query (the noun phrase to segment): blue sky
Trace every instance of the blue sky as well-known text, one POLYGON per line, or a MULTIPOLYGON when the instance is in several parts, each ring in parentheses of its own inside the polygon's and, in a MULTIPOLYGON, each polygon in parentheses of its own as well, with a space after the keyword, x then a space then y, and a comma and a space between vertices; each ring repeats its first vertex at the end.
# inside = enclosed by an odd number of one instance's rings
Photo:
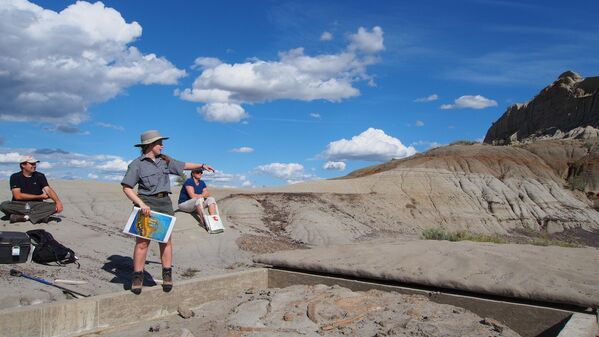
POLYGON ((447 1, 113 1, 96 2, 4 0, 0 7, 0 180, 17 170, 18 155, 32 154, 42 160, 40 170, 53 179, 95 179, 119 182, 128 162, 140 154, 134 146, 144 130, 157 129, 169 137, 164 152, 179 160, 210 163, 218 173, 204 177, 213 186, 270 186, 345 175, 355 169, 420 152, 459 140, 481 140, 489 127, 511 104, 528 101, 566 69, 585 76, 598 76, 599 26, 595 17, 599 9, 597 2, 471 0, 447 1))

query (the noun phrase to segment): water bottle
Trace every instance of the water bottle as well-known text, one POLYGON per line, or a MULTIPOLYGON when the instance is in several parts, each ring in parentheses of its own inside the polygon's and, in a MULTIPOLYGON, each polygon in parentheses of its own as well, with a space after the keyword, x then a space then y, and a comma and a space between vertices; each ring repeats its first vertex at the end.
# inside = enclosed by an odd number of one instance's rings
POLYGON ((31 208, 29 203, 27 202, 26 201, 25 208, 25 212, 28 214, 29 213, 31 208))

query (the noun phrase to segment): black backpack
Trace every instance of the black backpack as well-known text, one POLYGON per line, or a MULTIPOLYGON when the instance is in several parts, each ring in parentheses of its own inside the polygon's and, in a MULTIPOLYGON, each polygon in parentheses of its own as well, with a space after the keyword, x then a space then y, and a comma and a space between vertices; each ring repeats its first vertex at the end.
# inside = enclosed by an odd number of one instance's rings
POLYGON ((32 254, 32 261, 37 263, 44 264, 55 262, 59 265, 62 265, 70 263, 76 263, 79 269, 80 266, 77 260, 78 260, 73 250, 68 248, 56 241, 50 233, 42 229, 37 229, 35 230, 31 230, 26 232, 29 236, 35 248, 32 254))

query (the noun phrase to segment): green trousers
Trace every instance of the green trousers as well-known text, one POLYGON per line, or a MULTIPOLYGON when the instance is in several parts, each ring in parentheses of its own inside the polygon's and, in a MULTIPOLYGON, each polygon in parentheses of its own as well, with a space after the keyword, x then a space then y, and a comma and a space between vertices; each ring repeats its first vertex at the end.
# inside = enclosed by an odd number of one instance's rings
POLYGON ((11 214, 24 215, 28 215, 31 223, 38 223, 45 219, 49 216, 56 213, 56 206, 54 202, 32 201, 24 202, 26 201, 5 201, 0 204, 0 210, 8 216, 11 214), (28 211, 26 205, 28 203, 30 208, 28 211))

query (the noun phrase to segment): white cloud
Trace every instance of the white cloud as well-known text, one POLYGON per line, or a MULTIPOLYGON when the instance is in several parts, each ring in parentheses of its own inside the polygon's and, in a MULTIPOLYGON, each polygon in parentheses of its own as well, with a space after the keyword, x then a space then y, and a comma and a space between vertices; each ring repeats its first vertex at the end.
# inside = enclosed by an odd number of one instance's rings
POLYGON ((185 71, 177 69, 167 59, 151 54, 143 54, 130 44, 141 36, 142 28, 137 22, 127 23, 119 12, 99 2, 93 4, 82 1, 76 2, 60 12, 45 9, 25 0, 2 0, 0 4, 1 35, 5 37, 0 44, 0 94, 0 120, 25 121, 35 120, 61 124, 76 124, 86 119, 88 107, 92 104, 106 101, 123 92, 127 87, 137 84, 176 84, 178 79, 185 75, 185 71))
POLYGON ((252 186, 252 185, 251 181, 247 180, 243 182, 241 186, 244 187, 248 187, 252 186))
POLYGON ((92 161, 87 160, 83 159, 70 159, 69 161, 68 159, 67 165, 70 167, 74 167, 81 168, 90 167, 94 166, 94 162, 92 161))
POLYGON ((473 96, 471 95, 467 95, 457 98, 454 102, 454 104, 445 104, 441 105, 441 109, 471 108, 474 109, 483 109, 489 107, 493 107, 498 105, 496 101, 491 99, 488 99, 480 95, 473 96))
POLYGON ((122 175, 104 175, 103 178, 103 180, 111 181, 115 181, 119 182, 122 181, 122 180, 124 176, 122 175))
POLYGON ((230 187, 248 186, 252 184, 245 175, 232 173, 228 173, 218 170, 214 172, 204 172, 202 179, 207 183, 208 187, 214 186, 215 187, 221 187, 225 188, 227 187, 232 188, 230 187))
POLYGON ((39 163, 37 168, 42 169, 49 169, 53 167, 53 164, 44 161, 39 163))
POLYGON ((310 113, 309 115, 314 118, 319 119, 321 118, 321 115, 318 113, 310 113))
POLYGON ((6 153, 0 154, 0 163, 19 163, 21 155, 20 153, 16 152, 8 152, 10 153, 6 153))
POLYGON ((120 158, 116 158, 108 161, 103 164, 97 166, 98 169, 103 171, 118 172, 123 171, 123 172, 127 170, 129 162, 124 160, 120 158))
POLYGON ((221 64, 223 62, 218 59, 219 58, 207 57, 199 57, 194 61, 194 65, 192 67, 193 69, 198 68, 213 68, 221 64))
POLYGON ((249 153, 254 152, 254 149, 250 147, 238 147, 240 148, 235 148, 231 150, 232 152, 241 153, 249 153))
POLYGON ((405 147, 399 139, 389 136, 379 129, 370 128, 359 135, 355 136, 350 140, 343 139, 331 142, 321 156, 329 160, 354 160, 377 161, 381 162, 396 158, 401 158, 411 156, 417 152, 412 146, 405 147))
POLYGON ((280 179, 286 180, 290 184, 296 183, 308 180, 318 179, 319 178, 311 174, 305 173, 303 165, 296 163, 280 163, 274 162, 276 163, 265 164, 267 165, 260 165, 254 169, 259 173, 271 176, 280 179))
POLYGON ((366 71, 367 66, 375 63, 379 60, 372 54, 366 55, 357 52, 375 53, 384 49, 381 27, 374 27, 372 33, 360 27, 357 34, 351 36, 351 43, 346 50, 336 54, 324 54, 313 56, 305 55, 302 47, 279 53, 279 61, 252 60, 244 63, 228 64, 214 58, 197 58, 194 66, 202 68, 202 72, 195 80, 191 88, 174 91, 183 100, 206 104, 199 110, 208 121, 230 122, 238 122, 249 116, 240 105, 287 99, 309 101, 321 99, 336 102, 359 95, 359 90, 353 86, 354 82, 361 80, 373 81, 366 71))
POLYGON ((96 180, 100 177, 96 174, 90 173, 88 173, 87 177, 94 180, 96 180))
POLYGON ((417 127, 421 127, 425 125, 426 124, 422 121, 418 120, 415 122, 415 124, 417 127))
POLYGON ((259 172, 276 177, 282 179, 289 179, 300 176, 304 175, 304 168, 302 164, 296 163, 269 163, 271 164, 261 165, 256 168, 259 172))
POLYGON ((414 102, 430 102, 438 100, 438 98, 439 98, 437 94, 433 94, 426 97, 417 98, 414 102))
POLYGON ((345 170, 346 166, 346 163, 341 161, 328 161, 323 165, 323 169, 328 170, 338 170, 340 171, 345 170))
POLYGON ((364 27, 360 27, 357 33, 350 36, 351 43, 349 47, 350 50, 360 50, 366 53, 375 53, 381 51, 385 49, 383 42, 383 31, 381 27, 375 26, 372 30, 372 32, 368 32, 364 27))
POLYGON ((322 41, 331 41, 333 38, 333 34, 327 31, 326 31, 321 34, 320 39, 322 41))
POLYGON ((250 117, 241 106, 237 104, 229 103, 210 103, 205 105, 198 109, 207 121, 228 122, 238 122, 244 119, 250 117))

